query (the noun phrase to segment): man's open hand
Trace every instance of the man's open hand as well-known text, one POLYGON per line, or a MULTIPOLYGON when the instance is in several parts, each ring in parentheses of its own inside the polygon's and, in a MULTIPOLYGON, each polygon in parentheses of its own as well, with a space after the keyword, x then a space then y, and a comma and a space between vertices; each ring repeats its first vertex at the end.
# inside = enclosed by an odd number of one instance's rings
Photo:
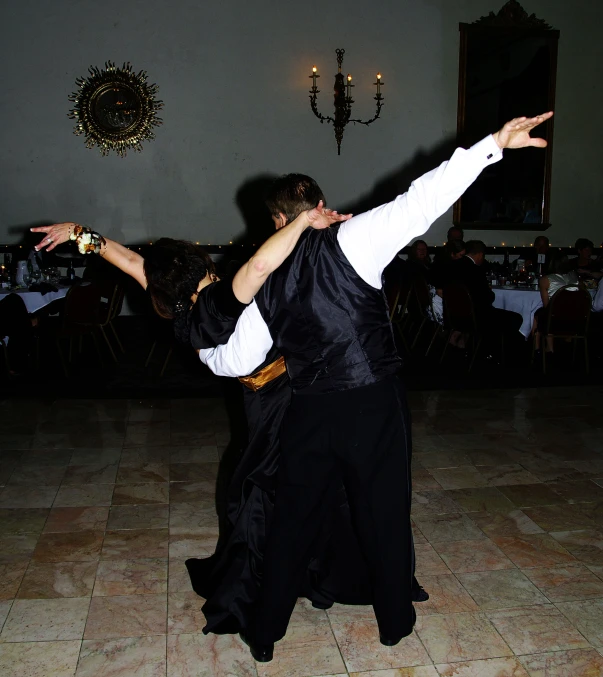
POLYGON ((547 140, 540 138, 531 138, 530 131, 553 116, 553 112, 551 111, 544 114, 531 118, 522 117, 516 118, 508 122, 497 132, 492 135, 501 149, 515 149, 529 147, 543 148, 547 146, 547 140))
POLYGON ((309 225, 315 229, 323 229, 327 228, 334 223, 349 220, 352 216, 352 214, 339 214, 336 210, 332 210, 324 207, 324 202, 321 200, 315 208, 307 211, 306 213, 309 225))

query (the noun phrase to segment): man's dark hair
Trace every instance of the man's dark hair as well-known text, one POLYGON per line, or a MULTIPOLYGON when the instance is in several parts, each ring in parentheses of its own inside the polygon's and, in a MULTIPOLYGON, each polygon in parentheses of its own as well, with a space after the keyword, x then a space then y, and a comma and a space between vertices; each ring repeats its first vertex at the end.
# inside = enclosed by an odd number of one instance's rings
POLYGON ((481 253, 485 255, 486 251, 486 246, 484 242, 479 240, 471 240, 466 243, 466 247, 465 247, 467 255, 473 255, 481 253))
POLYGON ((534 243, 534 247, 538 246, 540 242, 546 242, 547 246, 549 245, 549 241, 548 237, 542 235, 535 237, 534 243))
POLYGON ((453 232, 456 231, 460 232, 461 236, 460 239, 463 240, 464 238, 464 232, 462 228, 458 226, 453 225, 448 229, 447 234, 447 240, 450 240, 450 237, 453 232))
POLYGON ((593 242, 586 238, 578 238, 575 243, 575 248, 578 252, 579 251, 585 248, 592 248, 594 247, 593 242))
POLYGON ((445 248, 447 258, 451 258, 453 255, 457 255, 463 251, 467 253, 466 248, 466 243, 462 240, 451 240, 446 243, 445 248))
POLYGON ((302 211, 315 208, 321 199, 326 207, 326 200, 322 191, 314 179, 306 175, 291 173, 277 178, 269 189, 264 200, 272 216, 277 216, 282 212, 286 217, 288 222, 293 221, 302 211))
POLYGON ((170 319, 174 317, 180 307, 188 307, 191 297, 196 291, 199 283, 209 273, 214 273, 215 268, 212 260, 208 253, 201 247, 190 242, 168 238, 161 238, 150 249, 149 253, 144 256, 144 271, 147 282, 147 288, 150 294, 154 309, 163 318, 170 319))

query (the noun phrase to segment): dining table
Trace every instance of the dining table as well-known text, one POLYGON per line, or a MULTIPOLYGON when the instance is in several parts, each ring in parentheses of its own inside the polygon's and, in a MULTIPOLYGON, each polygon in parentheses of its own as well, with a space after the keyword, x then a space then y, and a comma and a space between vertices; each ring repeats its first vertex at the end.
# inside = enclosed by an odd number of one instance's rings
POLYGON ((12 289, 0 288, 0 300, 11 294, 16 294, 20 296, 24 302, 29 314, 33 314, 41 310, 41 309, 57 300, 64 298, 71 287, 71 285, 52 284, 48 291, 45 292, 31 289, 27 287, 17 287, 12 289))
MULTIPOLYGON (((522 324, 520 328, 521 333, 526 339, 530 335, 533 324, 535 312, 543 305, 539 289, 534 286, 510 286, 492 286, 495 296, 493 306, 501 309, 518 313, 522 316, 522 324)), ((592 297, 594 297, 596 290, 589 290, 592 297)))

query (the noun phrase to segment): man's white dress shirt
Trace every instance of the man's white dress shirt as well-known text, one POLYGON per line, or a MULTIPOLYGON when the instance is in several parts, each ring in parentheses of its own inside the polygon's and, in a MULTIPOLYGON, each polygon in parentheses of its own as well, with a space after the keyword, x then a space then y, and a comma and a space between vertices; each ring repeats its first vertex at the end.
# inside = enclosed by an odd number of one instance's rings
MULTIPOLYGON (((382 288, 382 272, 397 253, 413 239, 426 232, 432 223, 448 209, 476 179, 484 168, 502 158, 502 152, 491 134, 468 150, 458 148, 450 159, 413 182, 408 191, 391 202, 354 217, 340 225, 337 236, 342 252, 360 277, 376 289, 382 288)), ((254 300, 238 319, 235 331, 225 345, 199 351, 199 357, 215 374, 235 377, 249 375, 263 362, 273 343, 269 330, 254 300)))

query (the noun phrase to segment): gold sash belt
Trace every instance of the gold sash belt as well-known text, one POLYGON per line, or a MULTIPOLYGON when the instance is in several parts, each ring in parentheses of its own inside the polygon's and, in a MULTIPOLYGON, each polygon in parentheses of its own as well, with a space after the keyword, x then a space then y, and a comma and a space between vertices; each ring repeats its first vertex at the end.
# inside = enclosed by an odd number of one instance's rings
POLYGON ((267 384, 283 374, 286 370, 284 357, 280 357, 279 359, 265 367, 261 370, 252 375, 245 377, 239 377, 238 380, 251 390, 255 392, 259 390, 267 384))

